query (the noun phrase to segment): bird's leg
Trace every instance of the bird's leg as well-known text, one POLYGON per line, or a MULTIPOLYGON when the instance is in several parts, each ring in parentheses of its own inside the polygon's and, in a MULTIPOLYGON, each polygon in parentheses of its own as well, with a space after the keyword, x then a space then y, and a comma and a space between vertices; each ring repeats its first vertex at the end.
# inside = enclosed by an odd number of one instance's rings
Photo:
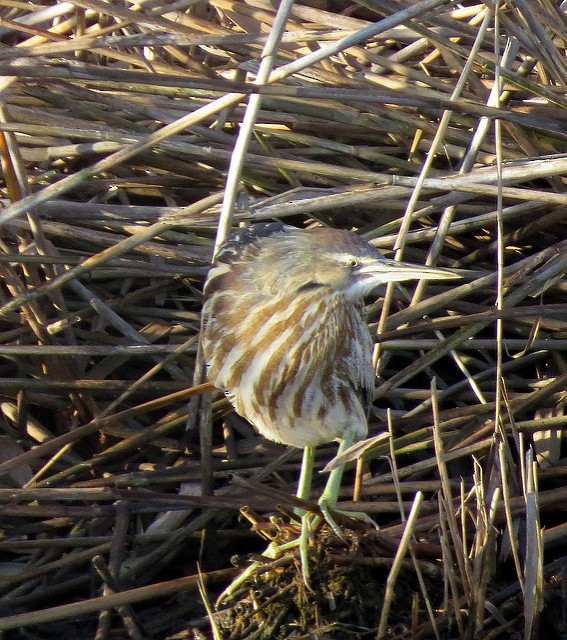
MULTIPOLYGON (((331 471, 324 491, 318 503, 324 518, 329 524, 337 536, 342 537, 339 527, 330 514, 329 507, 335 508, 344 470, 344 464, 331 471)), ((305 585, 309 588, 310 572, 308 550, 312 532, 320 522, 320 517, 314 517, 312 513, 307 512, 302 515, 299 546, 302 576, 305 585)), ((314 447, 305 447, 300 478, 298 486, 297 497, 305 500, 309 498, 314 460, 314 447)), ((354 431, 348 431, 340 443, 337 455, 343 453, 354 441, 354 431)))
MULTIPOLYGON (((324 518, 331 527, 337 536, 342 538, 342 533, 329 511, 329 507, 335 508, 344 470, 344 465, 340 465, 331 472, 323 493, 318 503, 324 518)), ((299 543, 302 576, 305 585, 309 588, 310 572, 308 550, 312 532, 320 522, 320 517, 308 512, 303 514, 301 522, 301 531, 299 543)), ((301 499, 308 500, 314 459, 314 447, 305 447, 297 495, 301 499)), ((355 436, 354 431, 348 431, 340 442, 337 455, 341 454, 354 442, 355 436)))
POLYGON ((310 498, 314 461, 315 447, 308 446, 304 448, 302 462, 296 496, 302 500, 309 500, 310 498))
MULTIPOLYGON (((309 572, 308 548, 311 529, 310 518, 311 514, 301 509, 295 509, 296 514, 301 517, 301 532, 299 538, 279 546, 272 542, 262 555, 266 558, 275 559, 280 553, 293 548, 299 546, 303 580, 308 588, 309 572)), ((305 447, 301 467, 296 496, 302 500, 309 500, 310 496, 314 462, 315 447, 305 447)), ((264 563, 257 561, 252 564, 225 589, 217 600, 217 608, 224 601, 231 598, 238 588, 248 580, 264 563)))
MULTIPOLYGON (((307 446, 304 449, 300 475, 297 492, 297 498, 304 500, 309 500, 310 496, 314 463, 315 447, 307 446)), ((302 511, 301 516, 301 531, 299 541, 300 560, 303 580, 305 585, 309 588, 309 581, 310 573, 309 566, 308 549, 311 530, 310 516, 309 512, 302 511)))
MULTIPOLYGON (((319 506, 325 519, 337 535, 341 537, 340 529, 330 514, 329 508, 335 509, 337 503, 344 471, 344 464, 341 464, 331 471, 323 492, 319 500, 319 506)), ((339 456, 354 443, 354 430, 347 430, 340 442, 337 454, 339 456)))
MULTIPOLYGON (((319 506, 324 517, 327 522, 337 536, 342 538, 342 534, 340 528, 330 513, 330 509, 337 511, 336 507, 341 486, 344 469, 344 464, 341 464, 331 471, 323 493, 318 502, 319 506)), ((355 431, 350 429, 345 432, 344 436, 341 440, 338 448, 337 457, 346 451, 355 442, 355 431)), ((362 512, 344 512, 338 511, 349 517, 372 525, 377 528, 376 523, 366 514, 362 512)))

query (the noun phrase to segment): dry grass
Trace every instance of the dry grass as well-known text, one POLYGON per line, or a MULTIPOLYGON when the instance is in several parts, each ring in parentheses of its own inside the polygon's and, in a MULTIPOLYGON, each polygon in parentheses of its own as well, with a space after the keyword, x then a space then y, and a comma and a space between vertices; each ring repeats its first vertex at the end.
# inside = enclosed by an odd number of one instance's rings
MULTIPOLYGON (((562 438, 567 377, 567 193, 567 15, 557 0, 516 0, 452 3, 445 0, 305 0, 294 4, 228 0, 27 2, 0 0, 0 150, 3 172, 0 251, 1 485, 0 629, 5 639, 109 638, 369 638, 422 639, 563 638, 567 636, 564 574, 567 539, 562 438), (368 512, 380 525, 380 532, 345 522, 345 540, 337 540, 323 527, 312 550, 314 592, 304 589, 293 549, 270 561, 216 611, 215 598, 237 573, 229 558, 261 553, 268 539, 281 544, 296 535, 294 487, 301 453, 266 442, 214 395, 212 432, 206 386, 196 362, 202 282, 218 241, 237 223, 275 218, 300 226, 320 223, 356 229, 389 255, 462 270, 463 282, 388 289, 369 307, 377 336, 376 361, 380 379, 359 475, 345 481, 343 509, 368 512), (242 506, 252 527, 237 515, 242 506)), ((318 451, 318 469, 335 455, 332 444, 318 451)))

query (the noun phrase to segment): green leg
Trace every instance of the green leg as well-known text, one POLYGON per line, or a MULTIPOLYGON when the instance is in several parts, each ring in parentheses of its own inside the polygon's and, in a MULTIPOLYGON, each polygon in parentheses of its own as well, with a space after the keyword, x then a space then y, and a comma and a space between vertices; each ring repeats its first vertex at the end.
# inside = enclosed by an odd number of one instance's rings
POLYGON ((301 521, 301 529, 299 541, 299 546, 301 570, 303 581, 307 588, 310 588, 310 571, 308 550, 311 536, 311 527, 312 515, 308 512, 303 514, 301 521))
MULTIPOLYGON (((318 503, 324 518, 338 537, 342 537, 341 531, 329 511, 329 507, 335 509, 337 502, 344 470, 344 465, 340 465, 330 473, 325 489, 318 503)), ((314 518, 313 514, 305 513, 302 517, 300 541, 299 546, 303 581, 308 588, 309 586, 310 572, 308 555, 309 541, 312 532, 317 526, 320 521, 319 517, 314 518)), ((313 464, 314 449, 308 446, 304 451, 304 455, 298 491, 298 497, 305 499, 309 496, 305 494, 305 487, 302 481, 303 476, 309 474, 309 483, 311 483, 313 464)), ((342 454, 354 441, 354 433, 348 430, 340 442, 337 455, 342 454)))
POLYGON ((315 447, 304 447, 303 456, 296 497, 303 500, 309 500, 310 498, 315 452, 315 447))
MULTIPOLYGON (((294 540, 278 547, 275 543, 271 543, 262 555, 274 559, 283 551, 299 546, 303 580, 309 587, 309 567, 308 550, 311 531, 311 522, 313 515, 308 512, 297 509, 298 514, 301 518, 301 531, 299 539, 294 540)), ((306 447, 304 451, 297 491, 297 497, 303 500, 310 500, 314 461, 315 447, 306 447)), ((223 602, 230 599, 240 586, 244 583, 262 566, 262 562, 254 562, 239 576, 235 579, 219 597, 217 601, 217 608, 223 602)))
MULTIPOLYGON (((329 509, 334 509, 336 506, 344 472, 344 465, 340 465, 331 471, 323 493, 318 502, 321 510, 325 519, 338 537, 342 537, 340 528, 331 515, 329 509)), ((354 443, 354 432, 347 430, 339 445, 337 456, 341 455, 345 451, 354 443)))
MULTIPOLYGON (((323 510, 323 505, 327 506, 331 508, 335 508, 337 503, 343 475, 344 471, 344 465, 341 465, 331 471, 323 493, 319 501, 319 505, 323 510)), ((347 430, 343 438, 340 442, 339 447, 337 452, 337 456, 341 455, 345 451, 353 444, 355 439, 353 431, 347 430)))
MULTIPOLYGON (((314 462, 315 447, 305 447, 304 450, 300 476, 298 484, 297 497, 303 500, 309 500, 310 496, 314 462)), ((301 519, 301 530, 299 542, 300 560, 303 580, 306 586, 309 586, 310 573, 308 551, 311 529, 310 516, 309 512, 303 512, 301 519)))
MULTIPOLYGON (((336 506, 341 485, 344 469, 344 465, 340 465, 331 471, 323 493, 319 501, 319 506, 324 518, 337 536, 342 538, 342 533, 340 528, 330 513, 329 509, 336 510, 336 506)), ((340 443, 337 455, 338 456, 345 452, 355 441, 355 436, 353 431, 347 431, 340 443)), ((344 514, 351 518, 371 525, 376 528, 379 528, 376 524, 367 514, 360 512, 346 512, 345 510, 344 514)))

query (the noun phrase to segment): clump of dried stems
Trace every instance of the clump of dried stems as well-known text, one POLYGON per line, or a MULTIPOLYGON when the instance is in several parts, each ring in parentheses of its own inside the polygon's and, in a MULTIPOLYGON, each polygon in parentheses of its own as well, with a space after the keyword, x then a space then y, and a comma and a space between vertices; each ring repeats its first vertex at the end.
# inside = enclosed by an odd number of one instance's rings
MULTIPOLYGON (((563 435, 567 378, 567 95, 567 8, 557 0, 315 0, 41 1, 0 0, 0 153, 3 169, 0 252, 0 474, 0 628, 11 638, 413 638, 564 638, 567 634, 564 603, 566 538, 563 435), (379 384, 358 471, 347 476, 341 508, 368 512, 380 526, 379 532, 353 527, 342 542, 320 530, 314 591, 302 585, 293 553, 270 562, 234 598, 215 608, 216 595, 240 572, 229 558, 263 551, 263 537, 285 539, 294 528, 293 495, 301 453, 266 442, 213 394, 197 363, 201 289, 215 246, 237 224, 276 218, 300 226, 324 224, 356 230, 390 256, 461 270, 461 282, 391 287, 369 303, 379 384), (255 528, 237 518, 242 507, 255 528)), ((334 445, 318 451, 318 469, 334 456, 334 445)))

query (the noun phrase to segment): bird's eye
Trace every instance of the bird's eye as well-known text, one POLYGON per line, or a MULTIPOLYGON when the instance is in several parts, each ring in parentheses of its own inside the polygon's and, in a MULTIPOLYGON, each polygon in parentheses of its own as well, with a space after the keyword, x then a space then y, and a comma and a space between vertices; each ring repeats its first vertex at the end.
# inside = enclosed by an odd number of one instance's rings
POLYGON ((350 258, 347 262, 347 266, 352 270, 357 270, 360 266, 360 261, 355 258, 350 258))

